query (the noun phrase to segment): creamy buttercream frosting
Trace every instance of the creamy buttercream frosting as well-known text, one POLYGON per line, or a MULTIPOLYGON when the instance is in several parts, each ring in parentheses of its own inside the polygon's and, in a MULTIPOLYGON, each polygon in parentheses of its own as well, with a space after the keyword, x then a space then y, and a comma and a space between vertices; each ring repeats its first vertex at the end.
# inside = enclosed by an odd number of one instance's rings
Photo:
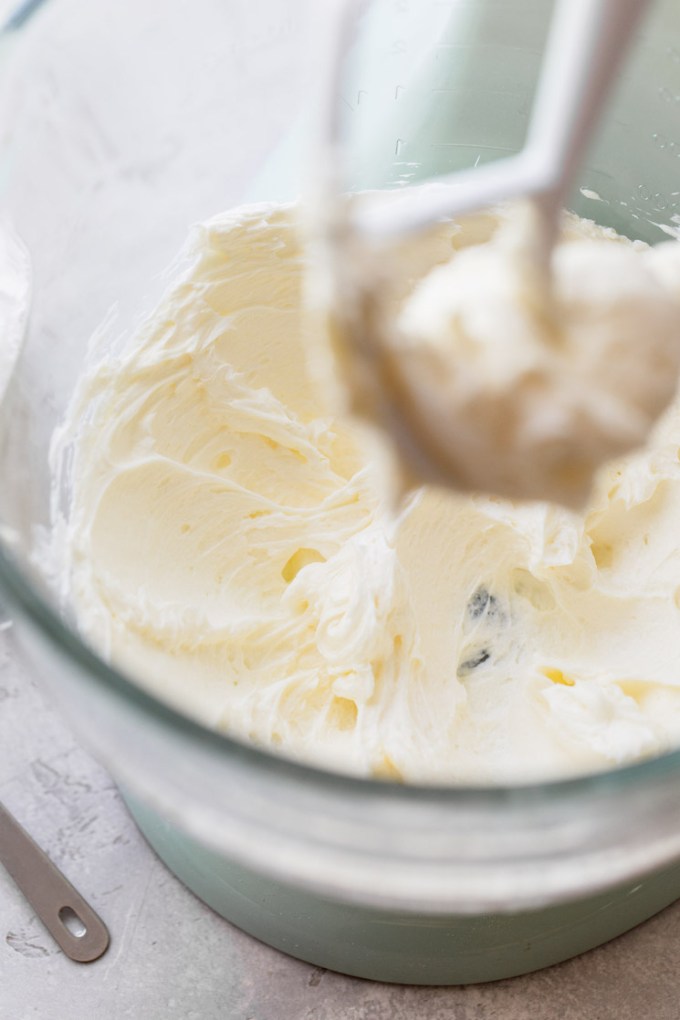
MULTIPOLYGON (((307 351, 327 342, 301 306, 308 258, 299 241, 295 207, 266 204, 242 207, 196 228, 163 297, 122 348, 115 345, 86 369, 54 447, 58 479, 71 492, 68 515, 57 531, 65 553, 64 588, 84 635, 105 655, 161 697, 214 728, 308 762, 355 773, 415 781, 505 783, 588 772, 653 754, 680 743, 680 411, 674 406, 658 426, 648 449, 602 470, 585 515, 544 503, 522 504, 424 487, 396 512, 390 497, 390 462, 381 445, 351 421, 337 418, 308 370, 307 351)), ((432 264, 491 235, 497 220, 487 215, 437 229, 428 258, 432 264)), ((564 237, 630 247, 608 231, 568 216, 564 237)))

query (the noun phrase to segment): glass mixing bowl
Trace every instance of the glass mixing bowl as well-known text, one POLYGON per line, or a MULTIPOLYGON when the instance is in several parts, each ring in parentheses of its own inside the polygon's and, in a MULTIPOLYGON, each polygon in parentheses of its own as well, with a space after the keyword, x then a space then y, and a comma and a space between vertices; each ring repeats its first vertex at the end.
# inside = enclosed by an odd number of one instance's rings
MULTIPOLYGON (((381 980, 428 983, 480 981, 521 973, 555 962, 617 935, 680 896, 680 752, 597 776, 514 788, 427 788, 348 778, 296 764, 207 730, 158 701, 105 662, 80 640, 68 611, 60 611, 46 577, 40 537, 50 520, 49 440, 71 396, 91 334, 114 307, 121 330, 161 287, 159 276, 181 245, 191 223, 248 198, 290 198, 314 168, 306 149, 309 99, 318 91, 326 6, 310 0, 118 0, 30 2, 8 20, 2 36, 0 98, 2 212, 25 243, 32 260, 32 301, 26 339, 9 384, 0 380, 0 603, 15 622, 15 642, 51 695, 116 779, 143 831, 172 869, 221 914, 271 944, 322 966, 381 980)), ((350 174, 353 186, 403 185, 440 171, 493 158, 521 146, 550 8, 543 0, 385 2, 374 5, 359 58, 344 86, 350 174)), ((659 0, 638 41, 571 202, 575 210, 648 242, 666 238, 680 204, 680 11, 675 0, 659 0)), ((0 314, 17 329, 21 249, 5 225, 0 254, 0 314)))

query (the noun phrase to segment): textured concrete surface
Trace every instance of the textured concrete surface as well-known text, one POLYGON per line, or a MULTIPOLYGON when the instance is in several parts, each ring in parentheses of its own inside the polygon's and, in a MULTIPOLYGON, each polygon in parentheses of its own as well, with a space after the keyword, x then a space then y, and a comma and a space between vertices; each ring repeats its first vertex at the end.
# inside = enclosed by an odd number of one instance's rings
POLYGON ((680 903, 618 940, 583 957, 535 975, 485 986, 433 989, 387 986, 343 977, 288 958, 239 932, 198 901, 172 877, 143 841, 126 812, 108 775, 76 744, 68 729, 12 655, 11 630, 0 633, 0 797, 104 917, 111 930, 112 946, 101 960, 89 966, 75 965, 61 953, 0 867, 0 1017, 15 1020, 139 1020, 348 1020, 641 1020, 678 1020, 680 987, 680 903))

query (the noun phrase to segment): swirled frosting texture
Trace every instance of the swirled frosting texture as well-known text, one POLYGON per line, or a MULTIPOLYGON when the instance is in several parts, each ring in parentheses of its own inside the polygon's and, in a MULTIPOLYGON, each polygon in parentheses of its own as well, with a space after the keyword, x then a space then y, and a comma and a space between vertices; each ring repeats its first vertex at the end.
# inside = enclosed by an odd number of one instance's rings
MULTIPOLYGON (((306 369, 305 349, 316 340, 300 306, 305 257, 297 239, 294 208, 264 205, 240 208, 196 229, 163 299, 119 352, 102 358, 85 373, 54 449, 72 496, 68 519, 58 534, 66 549, 65 585, 82 630, 97 647, 150 689, 208 725, 304 760, 350 772, 438 782, 509 782, 585 772, 651 754, 680 742, 680 419, 675 409, 662 421, 650 450, 604 471, 586 517, 543 504, 525 505, 423 489, 395 517, 386 499, 388 466, 355 425, 334 419, 306 369)), ((573 219, 568 230, 577 238, 595 229, 573 219)), ((455 234, 455 248, 465 246, 466 225, 455 234)), ((440 262, 452 251, 438 239, 440 262)), ((469 223, 470 236, 478 237, 479 222, 469 223)))

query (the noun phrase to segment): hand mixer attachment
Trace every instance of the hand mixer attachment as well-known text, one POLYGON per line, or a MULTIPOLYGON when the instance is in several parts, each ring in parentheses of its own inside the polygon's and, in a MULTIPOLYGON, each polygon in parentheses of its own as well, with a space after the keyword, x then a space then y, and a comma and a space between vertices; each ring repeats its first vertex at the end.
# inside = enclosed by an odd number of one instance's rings
MULTIPOLYGON (((454 416, 447 423, 453 431, 442 440, 424 420, 428 412, 415 406, 405 359, 394 354, 386 336, 381 287, 386 287, 392 251, 441 222, 510 200, 528 199, 531 225, 525 250, 530 272, 543 279, 547 305, 550 301, 550 265, 562 209, 607 96, 650 0, 558 0, 553 14, 526 142, 520 152, 488 164, 443 176, 426 184, 350 197, 342 195, 344 139, 338 102, 339 88, 356 21, 366 3, 341 3, 339 41, 332 70, 331 105, 325 141, 326 160, 322 214, 331 283, 331 334, 337 362, 346 385, 346 399, 352 412, 372 420, 389 433, 396 445, 408 485, 428 481, 463 488, 482 488, 503 495, 553 499, 580 506, 589 490, 593 471, 603 459, 636 445, 640 436, 612 444, 595 442, 584 461, 582 447, 589 439, 579 438, 579 462, 564 442, 549 470, 558 474, 546 482, 539 470, 535 485, 515 484, 505 468, 501 476, 467 475, 446 445, 455 444, 461 421, 454 416)), ((476 459, 494 455, 484 440, 474 443, 476 459)), ((431 365, 420 381, 429 374, 435 388, 442 373, 431 365)), ((490 416, 506 414, 509 404, 501 402, 490 416)), ((645 407, 644 433, 658 411, 650 415, 645 407)), ((503 423, 496 421, 493 432, 497 434, 503 423)))
MULTIPOLYGON (((368 241, 396 238, 425 228, 438 219, 462 215, 499 202, 522 197, 532 197, 542 209, 548 239, 554 235, 554 226, 630 42, 651 0, 558 0, 552 20, 526 144, 518 154, 490 164, 438 178, 435 190, 406 189, 398 201, 381 202, 377 196, 371 204, 364 205, 349 222, 350 229, 368 241)), ((344 4, 332 90, 333 113, 327 118, 330 165, 336 169, 342 165, 343 142, 341 121, 336 109, 342 70, 356 17, 366 2, 344 4)), ((339 174, 330 172, 329 177, 337 187, 339 174)))

